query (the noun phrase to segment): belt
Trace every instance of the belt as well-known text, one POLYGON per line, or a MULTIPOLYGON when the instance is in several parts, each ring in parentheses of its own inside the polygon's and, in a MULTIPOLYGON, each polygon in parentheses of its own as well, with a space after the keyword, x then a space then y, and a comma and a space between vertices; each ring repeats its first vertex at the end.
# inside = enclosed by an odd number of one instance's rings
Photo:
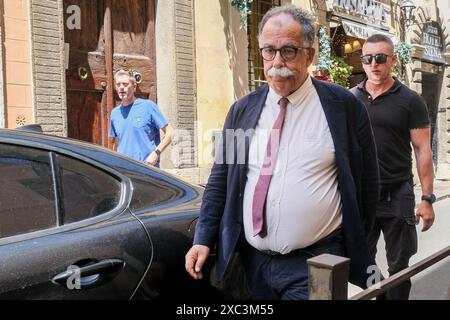
POLYGON ((308 247, 291 250, 290 252, 284 254, 276 251, 268 250, 261 250, 259 251, 267 255, 274 256, 282 256, 280 255, 286 256, 293 255, 301 253, 305 251, 308 251, 316 247, 321 246, 334 241, 336 237, 341 235, 342 233, 342 229, 343 228, 339 227, 327 236, 323 238, 309 246, 308 247))

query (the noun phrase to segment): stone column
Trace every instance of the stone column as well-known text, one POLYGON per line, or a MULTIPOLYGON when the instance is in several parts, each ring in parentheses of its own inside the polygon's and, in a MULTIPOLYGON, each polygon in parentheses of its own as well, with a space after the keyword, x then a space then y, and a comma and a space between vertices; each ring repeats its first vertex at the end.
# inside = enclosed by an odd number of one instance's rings
POLYGON ((158 1, 156 11, 156 60, 157 82, 157 102, 163 112, 168 118, 176 132, 172 145, 163 153, 162 162, 162 167, 193 182, 197 182, 198 178, 197 141, 195 130, 196 110, 196 97, 194 35, 193 0, 169 0, 167 1, 158 1))
POLYGON ((67 136, 67 117, 66 96, 65 73, 64 40, 64 27, 65 23, 63 13, 63 0, 30 0, 32 60, 33 70, 33 86, 34 108, 36 123, 41 124, 44 131, 55 135, 67 136))
MULTIPOLYGON (((421 58, 423 54, 424 47, 420 45, 414 45, 415 50, 412 56, 412 61, 410 64, 410 68, 407 67, 407 79, 410 79, 409 84, 409 88, 413 90, 420 95, 422 94, 422 65, 421 58)), ((419 178, 417 172, 416 158, 413 150, 412 161, 412 170, 414 177, 414 184, 420 184, 419 178)))

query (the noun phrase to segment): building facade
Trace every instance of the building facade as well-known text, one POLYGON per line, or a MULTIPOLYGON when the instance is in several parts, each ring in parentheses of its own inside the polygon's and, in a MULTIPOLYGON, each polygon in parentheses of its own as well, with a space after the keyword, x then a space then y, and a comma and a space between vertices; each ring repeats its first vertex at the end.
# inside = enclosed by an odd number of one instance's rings
POLYGON ((31 40, 29 30, 30 16, 28 3, 24 0, 17 1, 0 1, 0 37, 1 41, 0 52, 0 125, 4 127, 14 127, 29 121, 34 122, 34 116, 33 114, 32 81, 31 40))
POLYGON ((169 120, 179 133, 169 151, 164 153, 162 161, 163 167, 182 170, 187 177, 194 174, 198 176, 197 151, 196 139, 188 138, 196 136, 196 106, 194 36, 194 0, 157 1, 153 0, 0 0, 0 127, 12 128, 26 124, 39 123, 46 133, 75 138, 107 146, 107 134, 110 110, 118 103, 113 86, 113 73, 119 69, 126 69, 138 79, 138 96, 155 100, 169 120))
POLYGON ((354 86, 365 77, 359 58, 361 54, 361 48, 368 36, 374 33, 382 33, 392 38, 395 45, 403 43, 408 43, 412 45, 411 60, 398 68, 396 75, 404 83, 424 98, 427 104, 431 122, 433 159, 437 178, 442 179, 450 178, 449 112, 450 102, 448 89, 449 61, 450 49, 447 28, 449 17, 449 4, 447 0, 442 1, 414 0, 415 7, 407 18, 402 9, 406 1, 379 1, 357 0, 353 1, 341 0, 329 0, 325 1, 317 0, 313 7, 320 25, 326 27, 332 40, 332 51, 344 59, 347 64, 353 67, 352 74, 349 80, 349 87, 354 86))
POLYGON ((412 44, 415 49, 412 61, 408 66, 408 83, 409 87, 419 93, 425 100, 427 104, 431 121, 433 160, 436 171, 436 179, 450 179, 450 173, 450 50, 450 40, 448 32, 450 13, 449 0, 440 0, 434 1, 422 0, 416 2, 417 8, 414 13, 414 18, 406 29, 406 40, 412 44))
MULTIPOLYGON (((374 33, 382 33, 392 38, 395 44, 410 43, 412 47, 411 61, 398 66, 395 75, 408 86, 420 94, 426 101, 432 126, 432 140, 433 160, 438 180, 450 178, 450 135, 449 56, 450 52, 447 28, 450 16, 448 0, 429 1, 425 0, 414 0, 415 8, 412 14, 413 19, 407 21, 401 9, 403 1, 373 0, 318 0, 306 1, 254 0, 251 5, 251 14, 247 20, 247 25, 245 29, 238 27, 240 18, 226 1, 220 1, 214 6, 196 8, 196 17, 208 16, 209 20, 220 21, 221 26, 215 25, 214 39, 209 38, 197 43, 196 49, 198 66, 207 61, 202 57, 209 57, 208 65, 214 64, 215 72, 211 72, 211 68, 197 68, 197 79, 205 78, 205 84, 197 87, 198 100, 197 106, 199 114, 198 121, 207 122, 207 126, 203 126, 199 147, 205 150, 200 166, 208 167, 208 139, 215 130, 219 130, 228 107, 223 107, 264 83, 261 60, 258 55, 257 32, 257 25, 262 15, 271 7, 291 3, 311 11, 316 18, 317 30, 324 27, 330 39, 332 54, 343 60, 352 70, 346 86, 351 87, 364 79, 365 75, 360 60, 362 47, 366 39, 374 33)), ((208 26, 200 27, 196 22, 196 38, 206 35, 208 26)), ((310 71, 315 75, 319 46, 316 42, 316 59, 310 71)))
MULTIPOLYGON (((414 46, 412 61, 406 64, 400 75, 404 83, 422 95, 427 102, 432 120, 434 162, 438 179, 450 177, 450 53, 448 45, 449 0, 415 0, 414 20, 406 22, 400 11, 401 2, 386 0, 252 0, 250 14, 243 25, 242 17, 228 0, 102 0, 0 0, 0 127, 14 128, 22 124, 39 123, 47 133, 80 139, 107 146, 107 133, 110 111, 118 102, 113 89, 112 75, 119 67, 128 70, 139 82, 138 96, 155 100, 176 129, 176 136, 170 148, 163 154, 162 167, 195 183, 205 183, 212 165, 214 146, 214 135, 221 130, 227 113, 233 102, 265 82, 257 42, 257 28, 262 15, 272 7, 290 3, 311 11, 316 18, 317 28, 323 27, 329 36, 332 53, 353 67, 349 87, 362 80, 364 75, 359 58, 362 46, 369 35, 379 32, 389 35, 398 43, 409 42, 414 46)), ((318 58, 309 71, 314 74, 318 58)), ((320 46, 316 42, 315 46, 317 54, 320 46)))

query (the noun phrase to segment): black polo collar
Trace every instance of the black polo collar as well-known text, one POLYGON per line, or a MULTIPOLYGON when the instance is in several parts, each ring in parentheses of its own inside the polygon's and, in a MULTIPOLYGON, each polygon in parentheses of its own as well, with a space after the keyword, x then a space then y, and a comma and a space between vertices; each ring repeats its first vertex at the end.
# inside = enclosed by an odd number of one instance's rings
MULTIPOLYGON (((397 91, 402 87, 402 83, 395 77, 394 78, 394 84, 385 92, 381 95, 379 96, 386 95, 393 93, 397 91)), ((360 82, 357 86, 358 89, 361 90, 367 94, 369 94, 367 90, 366 89, 366 83, 368 79, 366 78, 364 81, 360 82)))

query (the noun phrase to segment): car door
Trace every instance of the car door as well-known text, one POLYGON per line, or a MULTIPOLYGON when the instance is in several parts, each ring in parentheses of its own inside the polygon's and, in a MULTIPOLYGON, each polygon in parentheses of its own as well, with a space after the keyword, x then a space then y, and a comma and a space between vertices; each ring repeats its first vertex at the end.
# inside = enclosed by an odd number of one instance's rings
POLYGON ((0 275, 0 299, 131 299, 149 265, 152 253, 151 243, 147 232, 140 221, 128 210, 131 187, 129 180, 108 168, 72 153, 46 149, 44 145, 22 144, 0 141, 0 249, 1 270, 0 275))

